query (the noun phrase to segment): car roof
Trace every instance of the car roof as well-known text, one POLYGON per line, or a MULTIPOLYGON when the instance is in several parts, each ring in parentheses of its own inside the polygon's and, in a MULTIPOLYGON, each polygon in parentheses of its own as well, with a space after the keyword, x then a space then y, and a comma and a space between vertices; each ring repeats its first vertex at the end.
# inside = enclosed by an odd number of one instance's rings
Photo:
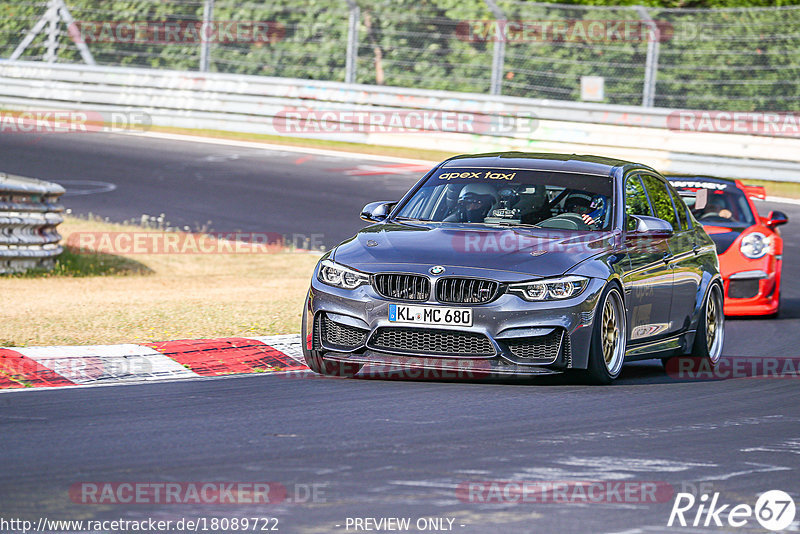
POLYGON ((514 169, 525 169, 551 171, 571 172, 604 176, 611 176, 616 168, 632 166, 651 169, 647 166, 627 161, 590 155, 538 153, 512 151, 455 156, 442 163, 441 168, 464 167, 484 167, 514 169))

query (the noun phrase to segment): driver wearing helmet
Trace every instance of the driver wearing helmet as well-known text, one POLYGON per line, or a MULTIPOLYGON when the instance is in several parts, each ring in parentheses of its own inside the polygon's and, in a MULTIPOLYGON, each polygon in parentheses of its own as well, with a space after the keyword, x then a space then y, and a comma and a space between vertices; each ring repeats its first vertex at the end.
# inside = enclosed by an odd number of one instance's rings
POLYGON ((566 211, 580 215, 584 223, 591 227, 594 227, 602 223, 602 220, 605 215, 606 205, 605 198, 601 195, 597 195, 591 196, 584 193, 576 193, 569 196, 565 203, 566 211))
POLYGON ((498 202, 499 197, 496 190, 492 185, 484 183, 471 183, 462 188, 458 198, 457 207, 456 211, 445 219, 445 221, 452 222, 463 222, 478 223, 483 222, 493 206, 498 202))

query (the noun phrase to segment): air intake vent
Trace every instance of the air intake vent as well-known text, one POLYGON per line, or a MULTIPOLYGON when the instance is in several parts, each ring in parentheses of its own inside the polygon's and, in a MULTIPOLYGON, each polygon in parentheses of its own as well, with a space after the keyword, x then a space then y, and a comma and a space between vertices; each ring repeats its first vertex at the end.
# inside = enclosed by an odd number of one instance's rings
POLYGON ((374 275, 373 280, 373 287, 380 295, 386 298, 413 301, 428 301, 430 294, 430 280, 424 275, 406 274, 383 273, 374 275))
POLYGON ((732 299, 745 298, 751 298, 757 296, 759 289, 759 279, 734 279, 729 282, 728 297, 732 299))
POLYGON ((377 350, 393 352, 411 353, 421 355, 429 354, 446 356, 451 355, 482 357, 494 356, 495 352, 493 345, 485 335, 479 333, 458 331, 411 328, 385 327, 379 327, 371 337, 368 346, 377 350))
POLYGON ((447 277, 438 279, 436 285, 436 292, 437 300, 444 303, 467 304, 480 304, 492 301, 497 295, 499 287, 499 283, 495 281, 482 279, 468 278, 447 277))
POLYGON ((521 338, 517 338, 505 340, 512 354, 522 362, 539 363, 549 363, 555 361, 558 355, 565 332, 559 327, 547 335, 521 338))
POLYGON ((363 345, 366 339, 367 331, 355 327, 334 322, 327 317, 327 315, 322 314, 321 327, 321 336, 326 346, 333 348, 337 348, 351 350, 359 347, 363 345))

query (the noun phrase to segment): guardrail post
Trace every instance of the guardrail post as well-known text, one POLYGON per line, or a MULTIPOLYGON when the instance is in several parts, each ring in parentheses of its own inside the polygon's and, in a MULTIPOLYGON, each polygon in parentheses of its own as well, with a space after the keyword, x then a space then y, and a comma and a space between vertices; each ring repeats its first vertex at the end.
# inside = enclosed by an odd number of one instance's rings
POLYGON ((58 51, 58 24, 59 20, 58 11, 58 0, 50 0, 48 4, 48 14, 50 14, 48 24, 48 30, 46 44, 46 52, 44 58, 47 63, 52 63, 56 62, 58 51))
POLYGON ((72 38, 81 55, 82 59, 89 65, 97 65, 92 54, 84 40, 79 36, 79 31, 72 15, 65 3, 64 0, 59 0, 59 13, 60 17, 68 28, 68 32, 72 38))
POLYGON ((346 55, 345 78, 345 83, 356 83, 356 69, 358 53, 358 26, 360 18, 360 9, 355 0, 346 0, 349 10, 348 30, 346 55))
POLYGON ((660 48, 660 31, 646 8, 642 6, 633 6, 650 29, 647 47, 643 92, 642 103, 642 107, 654 107, 654 102, 658 64, 660 48))
POLYGON ((88 47, 81 37, 80 32, 64 0, 49 0, 47 10, 26 35, 9 57, 9 61, 16 61, 44 28, 49 23, 46 60, 50 63, 54 63, 57 58, 58 32, 58 21, 63 21, 68 28, 68 32, 75 43, 84 61, 90 65, 96 65, 95 61, 88 47))
POLYGON ((484 0, 495 18, 496 26, 495 39, 493 49, 492 66, 490 84, 490 94, 499 96, 502 92, 502 82, 504 66, 506 33, 505 28, 507 20, 503 12, 494 0, 484 0))
POLYGON ((203 72, 208 72, 210 60, 210 51, 209 28, 213 18, 214 6, 214 0, 205 0, 203 11, 203 23, 201 29, 201 40, 200 63, 199 71, 203 72))
POLYGON ((12 53, 8 60, 14 61, 17 60, 32 42, 35 38, 44 28, 49 23, 58 19, 58 11, 54 0, 50 0, 48 3, 48 7, 45 13, 29 31, 12 53))

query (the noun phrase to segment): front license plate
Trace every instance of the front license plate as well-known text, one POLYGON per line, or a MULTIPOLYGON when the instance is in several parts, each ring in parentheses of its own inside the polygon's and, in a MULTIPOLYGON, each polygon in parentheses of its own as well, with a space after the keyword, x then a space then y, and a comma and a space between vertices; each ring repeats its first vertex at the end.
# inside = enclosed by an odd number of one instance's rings
POLYGON ((388 311, 388 318, 390 322, 408 324, 441 325, 464 326, 472 326, 472 310, 468 308, 451 308, 390 304, 388 311))

